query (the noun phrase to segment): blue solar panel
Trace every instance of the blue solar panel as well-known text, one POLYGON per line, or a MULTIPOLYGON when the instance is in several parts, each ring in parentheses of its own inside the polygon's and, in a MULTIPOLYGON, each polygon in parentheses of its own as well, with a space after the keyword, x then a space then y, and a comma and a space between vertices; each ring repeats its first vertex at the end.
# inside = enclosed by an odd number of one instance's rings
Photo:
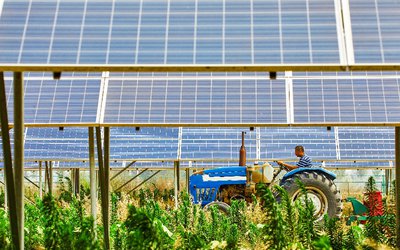
POLYGON ((132 80, 114 80, 111 76, 108 83, 107 104, 105 109, 104 122, 109 123, 149 124, 182 123, 198 124, 205 123, 218 123, 222 124, 239 123, 286 123, 285 85, 282 80, 271 81, 267 80, 223 80, 199 79, 193 78, 185 81, 185 73, 180 79, 170 80, 160 77, 132 80))
POLYGON ((90 0, 86 1, 66 0, 62 1, 26 0, 5 0, 0 21, 0 63, 89 64, 211 64, 300 63, 312 64, 317 63, 340 63, 336 25, 334 2, 329 0, 312 1, 290 0, 283 1, 277 0, 267 2, 262 0, 237 0, 217 1, 205 0, 195 1, 165 0, 143 1, 127 1, 123 0, 105 1, 90 0))
POLYGON ((391 0, 350 0, 351 19, 355 60, 356 63, 400 63, 400 26, 398 25, 400 22, 400 2, 391 0))
POLYGON ((112 128, 110 131, 110 158, 113 159, 177 159, 178 145, 178 128, 141 128, 140 131, 136 131, 135 128, 112 128))
MULTIPOLYGON (((241 147, 241 131, 245 131, 247 129, 231 128, 222 129, 216 128, 183 128, 182 133, 182 159, 237 159, 236 165, 238 164, 240 145, 241 147)), ((255 132, 247 132, 245 143, 248 158, 256 159, 256 137, 255 132)))
MULTIPOLYGON (((95 78, 87 78, 83 77, 79 79, 65 80, 51 80, 42 74, 35 74, 29 74, 25 79, 25 94, 24 98, 25 102, 25 123, 92 123, 96 122, 98 109, 98 105, 100 90, 101 77, 95 78)), ((9 114, 9 121, 13 123, 13 97, 12 80, 6 80, 7 103, 9 114)))
POLYGON ((311 158, 318 159, 337 159, 334 131, 327 131, 326 128, 260 128, 261 136, 261 158, 266 159, 286 159, 295 158, 294 149, 298 144, 304 146, 306 152, 311 158))
POLYGON ((394 159, 394 128, 339 128, 339 144, 341 160, 342 159, 394 159))
POLYGON ((88 159, 89 154, 88 147, 88 129, 82 128, 66 128, 62 131, 59 131, 58 128, 28 128, 25 140, 25 150, 24 154, 26 159, 35 159, 40 160, 49 159, 63 159, 67 160, 80 159, 88 159))
POLYGON ((294 100, 294 121, 302 123, 345 122, 377 122, 381 123, 388 122, 400 122, 400 95, 399 97, 400 84, 399 79, 374 78, 376 79, 321 79, 303 80, 299 79, 293 80, 294 100))

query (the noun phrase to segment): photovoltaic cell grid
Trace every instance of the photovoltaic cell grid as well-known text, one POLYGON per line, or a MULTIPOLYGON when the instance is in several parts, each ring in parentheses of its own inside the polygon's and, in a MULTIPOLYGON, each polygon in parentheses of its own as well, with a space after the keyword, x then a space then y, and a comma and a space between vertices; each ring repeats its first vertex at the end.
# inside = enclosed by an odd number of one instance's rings
POLYGON ((355 60, 356 63, 396 63, 400 62, 400 26, 398 25, 400 22, 400 2, 391 0, 350 0, 350 9, 353 37, 353 41, 355 60))
POLYGON ((196 124, 202 124, 220 123, 224 124, 237 123, 286 123, 286 101, 284 81, 280 80, 273 81, 265 80, 189 80, 164 80, 160 79, 134 80, 114 80, 110 78, 108 85, 104 122, 108 123, 157 124, 177 124, 181 123, 196 124))
MULTIPOLYGON (((24 99, 25 101, 24 105, 25 119, 26 123, 95 123, 97 118, 98 104, 100 91, 101 79, 85 79, 85 78, 73 80, 60 80, 40 79, 40 77, 34 76, 38 74, 33 73, 25 79, 24 99)), ((9 121, 13 123, 13 85, 11 80, 6 80, 7 105, 9 116, 9 121)))
POLYGON ((334 2, 329 0, 312 1, 292 0, 276 0, 267 2, 262 0, 241 0, 213 1, 209 0, 189 1, 171 0, 133 1, 119 0, 113 1, 77 0, 50 1, 38 0, 5 0, 0 21, 0 63, 87 64, 204 64, 272 63, 276 64, 295 63, 339 63, 339 55, 334 2))
POLYGON ((88 142, 88 128, 65 128, 62 132, 57 128, 28 128, 25 141, 25 150, 24 154, 26 159, 64 159, 68 160, 81 159, 88 159, 89 155, 88 142))
POLYGON ((215 128, 182 128, 182 159, 235 159, 239 160, 239 152, 241 145, 241 132, 248 130, 247 134, 245 138, 245 144, 248 158, 256 159, 256 142, 255 138, 256 136, 255 131, 249 133, 248 129, 232 128, 223 129, 215 128))
POLYGON ((266 159, 285 159, 296 158, 294 151, 295 146, 300 145, 304 146, 308 155, 312 158, 317 159, 336 159, 336 155, 335 136, 333 131, 327 131, 326 128, 260 128, 261 138, 261 158, 266 159))
MULTIPOLYGON (((293 148, 297 145, 303 145, 308 155, 315 160, 363 160, 355 162, 325 162, 326 166, 333 167, 352 167, 356 168, 389 166, 389 162, 364 162, 370 160, 394 160, 394 132, 392 128, 354 127, 339 127, 336 139, 333 130, 328 131, 324 128, 260 128, 260 159, 296 159, 293 148), (336 148, 335 139, 337 140, 339 155, 336 148)), ((138 131, 130 128, 111 128, 111 167, 122 167, 130 163, 130 159, 172 160, 178 157, 178 147, 179 128, 142 128, 138 131)), ((181 160, 185 161, 181 165, 188 166, 188 160, 197 160, 192 163, 192 167, 209 167, 237 165, 241 139, 241 132, 247 128, 182 128, 181 160), (222 159, 232 161, 226 162, 217 162, 222 159)), ((68 162, 69 160, 88 159, 88 134, 87 129, 79 128, 66 128, 62 131, 52 128, 28 128, 25 143, 25 159, 30 160, 61 160, 54 163, 54 167, 88 167, 88 162, 68 162)), ((256 131, 247 131, 245 142, 246 146, 248 159, 256 159, 256 131)), ((135 163, 133 167, 172 167, 171 162, 143 162, 135 163)), ((27 162, 26 167, 37 167, 39 163, 27 162)), ((319 161, 314 164, 320 165, 319 161)))
POLYGON ((305 123, 342 122, 400 122, 400 86, 399 79, 383 79, 329 79, 293 80, 294 108, 294 121, 300 123, 305 123))
POLYGON ((367 128, 363 129, 357 128, 339 128, 339 145, 340 149, 341 159, 394 159, 394 128, 367 128))
POLYGON ((110 159, 177 159, 178 143, 178 128, 147 128, 143 127, 138 131, 134 128, 110 128, 110 159))

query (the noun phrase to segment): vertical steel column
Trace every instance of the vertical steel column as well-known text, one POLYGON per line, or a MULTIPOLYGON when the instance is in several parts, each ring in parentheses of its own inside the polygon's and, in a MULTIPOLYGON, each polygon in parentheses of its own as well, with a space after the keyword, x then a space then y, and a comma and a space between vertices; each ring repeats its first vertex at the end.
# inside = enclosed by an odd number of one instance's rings
POLYGON ((71 191, 74 195, 75 193, 75 186, 74 181, 75 181, 74 177, 75 171, 74 173, 74 169, 71 168, 69 169, 70 173, 69 171, 70 175, 71 187, 71 191))
POLYGON ((44 173, 45 183, 44 182, 45 186, 44 190, 46 194, 47 194, 49 190, 48 189, 48 177, 49 179, 48 174, 48 163, 49 162, 45 161, 45 169, 44 173))
POLYGON ((74 173, 74 190, 75 196, 78 196, 80 191, 80 178, 79 174, 80 174, 79 168, 75 168, 77 169, 73 169, 74 173))
MULTIPOLYGON (((99 177, 101 197, 102 216, 104 231, 103 229, 104 235, 104 249, 110 249, 109 226, 109 197, 107 183, 105 176, 106 176, 105 171, 104 160, 109 159, 108 156, 103 159, 102 141, 101 136, 101 131, 100 127, 96 127, 97 149, 98 155, 99 173, 99 177)), ((104 147, 109 146, 109 139, 104 138, 104 147)), ((107 132, 105 128, 105 137, 109 136, 109 129, 107 132)), ((106 148, 104 154, 109 153, 109 148, 107 151, 106 148)), ((109 166, 109 161, 106 165, 109 166)))
POLYGON ((15 192, 14 178, 12 162, 11 146, 9 132, 9 127, 7 103, 5 88, 4 73, 0 71, 0 113, 1 133, 3 150, 4 166, 5 176, 5 180, 9 210, 11 231, 13 243, 16 249, 20 249, 19 238, 20 240, 17 214, 17 208, 15 192))
POLYGON ((390 184, 389 175, 389 170, 387 169, 383 170, 385 171, 385 195, 388 196, 389 194, 389 182, 390 184))
POLYGON ((41 200, 43 196, 42 183, 42 161, 39 161, 39 196, 41 200))
POLYGON ((49 178, 49 192, 52 196, 53 194, 53 166, 52 161, 49 161, 49 172, 48 170, 49 178))
POLYGON ((19 231, 19 244, 21 249, 23 249, 24 243, 24 91, 23 72, 14 72, 14 168, 15 190, 17 210, 17 215, 19 231))
POLYGON ((189 192, 190 177, 189 169, 190 168, 186 168, 185 172, 186 178, 186 190, 188 194, 189 192))
POLYGON ((106 245, 107 249, 110 249, 109 234, 110 227, 109 206, 110 196, 109 198, 110 177, 110 163, 109 159, 110 153, 110 128, 105 126, 104 131, 104 193, 105 201, 104 205, 105 213, 105 219, 106 219, 103 223, 105 232, 107 233, 107 240, 106 245))
POLYGON ((396 180, 395 188, 396 200, 395 198, 396 204, 396 230, 397 240, 396 245, 399 250, 400 246, 400 196, 400 146, 400 127, 395 127, 395 182, 396 180))
POLYGON ((94 131, 93 127, 89 127, 89 155, 90 175, 90 183, 91 203, 91 214, 94 220, 94 227, 96 226, 97 212, 97 196, 96 175, 95 165, 94 142, 94 131))
POLYGON ((175 206, 177 209, 178 205, 178 197, 180 189, 179 184, 180 183, 179 176, 179 161, 174 161, 174 196, 175 206))
POLYGON ((4 203, 4 208, 7 212, 8 208, 8 203, 7 192, 7 188, 6 177, 4 169, 3 168, 3 173, 4 189, 4 196, 5 194, 4 203))

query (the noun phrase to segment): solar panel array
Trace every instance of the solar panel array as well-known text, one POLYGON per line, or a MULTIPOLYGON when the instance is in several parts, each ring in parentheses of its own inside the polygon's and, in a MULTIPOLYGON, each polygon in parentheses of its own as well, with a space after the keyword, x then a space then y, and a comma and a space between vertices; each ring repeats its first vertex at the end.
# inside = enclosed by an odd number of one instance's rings
POLYGON ((339 53, 334 2, 329 0, 311 1, 292 0, 288 1, 237 0, 217 1, 204 0, 192 1, 171 0, 133 1, 118 0, 114 1, 82 0, 45 1, 41 0, 5 0, 0 21, 0 62, 6 63, 79 64, 177 64, 202 64, 273 63, 277 64, 294 63, 339 63, 339 53))
POLYGON ((364 122, 396 122, 400 121, 400 84, 399 79, 382 79, 377 78, 373 79, 331 79, 293 80, 294 106, 294 122, 306 123, 337 122, 350 122, 355 123, 364 122))
POLYGON ((400 28, 398 24, 400 23, 400 5, 399 1, 385 0, 349 0, 350 5, 351 21, 354 49, 355 63, 391 63, 400 61, 400 49, 398 45, 400 44, 400 28))
MULTIPOLYGON (((24 102, 25 123, 95 123, 97 120, 101 81, 100 77, 93 77, 87 74, 72 74, 76 79, 66 80, 53 80, 44 74, 30 73, 25 75, 24 102)), ((13 123, 13 86, 11 78, 7 77, 6 83, 7 105, 9 113, 9 121, 13 123)))
POLYGON ((185 79, 191 74, 180 75, 176 80, 163 79, 162 75, 147 79, 125 80, 114 80, 110 77, 108 85, 104 122, 116 124, 122 123, 135 124, 177 124, 188 123, 192 124, 213 123, 223 124, 242 123, 286 123, 285 85, 284 81, 256 80, 217 80, 210 78, 202 80, 200 74, 195 74, 189 80, 185 79))
MULTIPOLYGON (((241 144, 241 131, 247 131, 245 142, 248 159, 252 160, 296 159, 293 148, 297 145, 303 145, 310 157, 316 160, 327 160, 326 165, 336 167, 351 166, 358 167, 389 166, 389 161, 394 160, 394 130, 390 128, 356 127, 339 127, 331 129, 313 127, 315 128, 263 128, 253 131, 243 128, 142 128, 138 131, 133 128, 111 128, 110 158, 115 166, 127 165, 132 160, 143 161, 134 166, 153 166, 172 167, 171 161, 180 159, 186 167, 191 160, 192 166, 237 165, 239 148, 241 144), (256 152, 259 146, 259 153, 256 152)), ((43 161, 47 160, 60 161, 58 166, 87 166, 88 152, 88 130, 83 128, 66 128, 62 131, 54 128, 28 128, 25 138, 25 157, 27 161, 43 161)))
MULTIPOLYGON (((0 12, 0 63, 81 64, 204 64, 343 64, 346 56, 354 56, 355 63, 400 63, 399 3, 391 0, 349 0, 351 29, 352 45, 344 42, 340 11, 334 1, 272 0, 181 1, 71 0, 50 1, 42 0, 5 0, 0 12)), ((279 75, 279 80, 269 81, 265 73, 209 74, 192 73, 178 74, 113 74, 105 76, 100 73, 86 74, 63 74, 63 78, 57 81, 50 79, 47 73, 26 73, 25 90, 25 122, 42 124, 79 123, 151 124, 155 125, 182 124, 218 124, 226 126, 230 124, 275 123, 400 122, 400 90, 398 72, 389 72, 391 79, 383 72, 355 73, 295 73, 292 79, 279 75)), ((337 133, 321 128, 260 128, 259 154, 255 131, 248 134, 248 157, 269 159, 292 158, 293 145, 304 144, 314 158, 333 159, 393 159, 393 129, 381 128, 338 128, 337 133)), ((131 159, 177 159, 205 159, 230 159, 236 164, 241 129, 237 128, 183 128, 141 128, 140 132, 131 128, 113 128, 111 132, 111 158, 120 161, 131 159)), ((28 128, 26 135, 25 154, 28 159, 72 159, 87 158, 87 129, 40 129, 28 128)), ((12 83, 7 75, 7 92, 9 116, 12 123, 12 83)))

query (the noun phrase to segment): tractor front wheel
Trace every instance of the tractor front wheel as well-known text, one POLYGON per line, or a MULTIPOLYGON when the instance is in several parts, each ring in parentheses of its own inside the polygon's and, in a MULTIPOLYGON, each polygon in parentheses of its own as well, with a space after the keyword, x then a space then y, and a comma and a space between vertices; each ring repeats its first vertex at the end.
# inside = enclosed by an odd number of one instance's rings
POLYGON ((314 215, 317 221, 321 221, 326 213, 331 217, 340 217, 342 210, 341 194, 336 186, 332 180, 321 174, 313 172, 302 172, 292 176, 285 180, 282 186, 288 193, 292 201, 304 199, 304 195, 301 189, 297 184, 295 180, 298 179, 304 184, 307 193, 307 197, 312 201, 315 209, 314 215))

